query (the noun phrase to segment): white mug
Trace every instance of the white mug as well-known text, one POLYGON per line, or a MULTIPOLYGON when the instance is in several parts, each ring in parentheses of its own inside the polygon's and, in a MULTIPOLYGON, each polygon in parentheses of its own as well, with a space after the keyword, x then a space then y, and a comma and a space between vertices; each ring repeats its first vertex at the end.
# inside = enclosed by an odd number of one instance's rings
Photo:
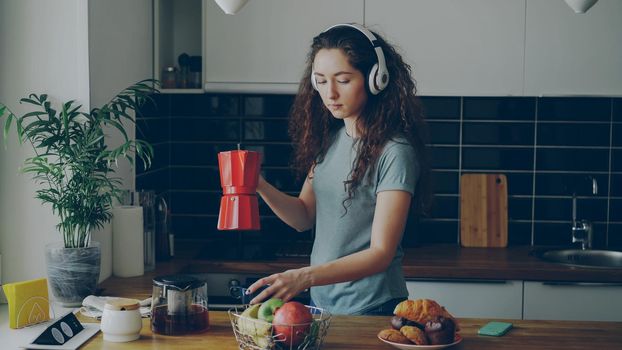
POLYGON ((106 302, 101 321, 101 329, 104 341, 117 342, 127 342, 135 340, 139 338, 142 327, 142 321, 139 309, 139 300, 120 298, 106 302))

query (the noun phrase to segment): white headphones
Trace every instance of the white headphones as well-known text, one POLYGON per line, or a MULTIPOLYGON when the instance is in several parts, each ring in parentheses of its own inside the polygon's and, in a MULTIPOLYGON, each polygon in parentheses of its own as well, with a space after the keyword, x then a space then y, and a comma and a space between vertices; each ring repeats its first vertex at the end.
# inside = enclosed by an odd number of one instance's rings
MULTIPOLYGON (((347 23, 343 24, 337 24, 330 27, 322 32, 326 32, 337 27, 348 27, 356 29, 368 38, 373 47, 377 57, 377 62, 370 70, 368 78, 368 83, 369 91, 374 95, 376 95, 382 91, 388 85, 389 79, 389 73, 387 69, 383 51, 373 33, 366 28, 358 24, 352 23, 347 23)), ((311 78, 311 83, 314 89, 318 90, 317 84, 314 71, 312 71, 311 78)))

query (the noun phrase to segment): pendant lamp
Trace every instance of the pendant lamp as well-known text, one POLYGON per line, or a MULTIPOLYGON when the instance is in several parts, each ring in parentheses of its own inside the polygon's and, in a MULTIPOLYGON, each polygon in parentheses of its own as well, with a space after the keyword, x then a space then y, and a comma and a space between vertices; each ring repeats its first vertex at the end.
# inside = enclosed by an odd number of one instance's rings
POLYGON ((588 11, 598 0, 565 0, 568 6, 569 6, 573 9, 575 13, 584 13, 588 11))
POLYGON ((249 0, 215 0, 215 1, 226 14, 233 15, 237 13, 248 1, 249 0))

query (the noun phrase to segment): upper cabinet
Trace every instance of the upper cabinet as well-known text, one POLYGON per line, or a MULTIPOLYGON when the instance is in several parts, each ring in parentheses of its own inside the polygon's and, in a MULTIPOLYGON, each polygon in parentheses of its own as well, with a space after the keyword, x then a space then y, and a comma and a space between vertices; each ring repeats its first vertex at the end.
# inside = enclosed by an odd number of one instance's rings
POLYGON ((405 60, 412 66, 420 95, 523 95, 523 63, 525 12, 525 2, 514 0, 472 0, 466 1, 444 0, 365 0, 365 25, 377 31, 391 42, 400 47, 405 60))
POLYGON ((585 14, 576 14, 562 1, 527 0, 525 66, 525 95, 622 95, 622 0, 600 0, 585 14))
POLYGON ((622 95, 622 39, 622 0, 600 0, 586 14, 575 14, 563 0, 338 0, 251 0, 235 15, 226 15, 213 0, 156 0, 154 4, 155 22, 155 77, 170 83, 173 75, 177 92, 181 86, 195 91, 296 93, 301 78, 312 38, 330 25, 347 22, 363 23, 397 46, 406 62, 411 64, 420 95, 479 96, 603 95, 622 95), (174 66, 174 74, 162 70, 174 66), (186 52, 187 58, 179 59, 186 52))
POLYGON ((296 92, 304 70, 306 58, 313 37, 332 24, 346 22, 363 22, 364 0, 316 0, 312 1, 298 0, 251 0, 235 15, 226 15, 212 0, 208 0, 204 2, 205 24, 204 39, 205 81, 204 88, 209 91, 235 91, 296 92))
POLYGON ((154 0, 154 77, 162 82, 162 92, 203 93, 202 83, 203 79, 202 48, 203 27, 202 6, 203 0, 186 0, 182 1, 168 0, 154 0))

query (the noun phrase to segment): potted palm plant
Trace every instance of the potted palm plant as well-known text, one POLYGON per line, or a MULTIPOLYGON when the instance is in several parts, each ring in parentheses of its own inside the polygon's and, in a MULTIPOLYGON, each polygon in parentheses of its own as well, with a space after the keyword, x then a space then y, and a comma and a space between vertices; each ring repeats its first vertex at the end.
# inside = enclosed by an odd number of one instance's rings
POLYGON ((120 179, 114 175, 118 159, 127 158, 132 166, 135 156, 141 160, 148 169, 154 151, 147 141, 130 138, 126 131, 126 124, 134 122, 133 115, 143 103, 149 100, 151 94, 158 92, 153 80, 144 80, 130 86, 115 96, 111 101, 99 108, 84 113, 74 100, 62 103, 57 107, 49 100, 46 94, 31 94, 19 102, 32 106, 32 110, 20 116, 15 115, 6 105, 0 103, 0 118, 6 116, 3 128, 5 143, 11 130, 15 125, 19 142, 31 144, 35 156, 25 159, 22 172, 31 174, 38 186, 36 197, 51 206, 53 213, 58 216, 59 222, 56 227, 63 238, 63 242, 47 244, 45 253, 48 275, 52 293, 63 306, 78 306, 86 296, 94 293, 100 272, 100 248, 98 243, 91 240, 91 230, 101 227, 112 218, 111 207, 115 198, 120 199, 123 192, 120 179), (119 147, 111 148, 105 144, 105 130, 116 130, 123 136, 123 142, 119 147))

